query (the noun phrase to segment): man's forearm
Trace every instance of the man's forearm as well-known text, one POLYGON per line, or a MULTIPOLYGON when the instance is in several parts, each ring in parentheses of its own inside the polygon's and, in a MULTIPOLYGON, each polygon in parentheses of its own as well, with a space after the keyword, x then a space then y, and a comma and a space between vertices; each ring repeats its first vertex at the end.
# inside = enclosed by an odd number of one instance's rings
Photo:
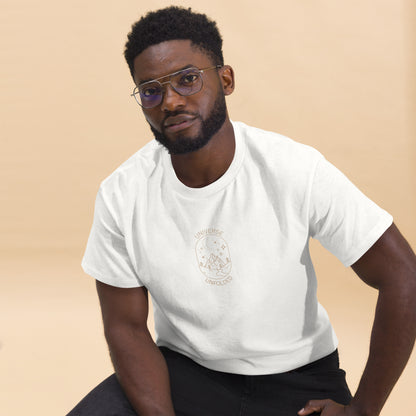
POLYGON ((371 337, 369 357, 358 388, 349 406, 342 406, 330 400, 310 400, 298 414, 303 415, 308 415, 314 412, 321 412, 322 416, 378 416, 392 389, 403 370, 410 356, 415 341, 416 331, 416 257, 413 250, 393 223, 366 253, 351 266, 357 275, 368 285, 379 290, 379 294, 371 337))
POLYGON ((111 357, 117 377, 125 393, 136 412, 141 416, 175 416, 170 391, 169 374, 165 360, 159 349, 153 341, 150 334, 147 330, 137 331, 130 329, 121 329, 106 335, 107 341, 109 345, 111 357))
POLYGON ((403 370, 411 353, 415 341, 416 325, 416 305, 413 286, 400 291, 396 288, 380 291, 376 309, 375 318, 371 337, 369 357, 357 391, 351 403, 351 407, 356 409, 359 414, 373 416, 378 415, 393 387, 403 370))

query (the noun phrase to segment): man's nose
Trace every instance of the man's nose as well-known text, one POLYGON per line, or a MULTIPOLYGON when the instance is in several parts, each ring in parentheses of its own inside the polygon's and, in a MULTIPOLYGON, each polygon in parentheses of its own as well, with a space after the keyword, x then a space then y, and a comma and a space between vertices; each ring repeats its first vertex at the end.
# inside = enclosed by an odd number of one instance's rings
POLYGON ((175 91, 170 83, 166 83, 164 87, 165 87, 162 101, 161 106, 162 111, 173 111, 184 106, 186 102, 186 97, 181 95, 175 91))

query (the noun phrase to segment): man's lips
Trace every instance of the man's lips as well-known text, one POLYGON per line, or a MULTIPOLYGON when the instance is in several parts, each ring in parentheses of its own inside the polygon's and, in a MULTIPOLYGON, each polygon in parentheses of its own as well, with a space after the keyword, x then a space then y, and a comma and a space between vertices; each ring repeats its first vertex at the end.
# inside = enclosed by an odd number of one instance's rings
POLYGON ((166 119, 163 124, 165 130, 173 132, 176 131, 182 130, 189 127, 195 120, 196 116, 192 115, 183 114, 175 116, 171 116, 166 119))

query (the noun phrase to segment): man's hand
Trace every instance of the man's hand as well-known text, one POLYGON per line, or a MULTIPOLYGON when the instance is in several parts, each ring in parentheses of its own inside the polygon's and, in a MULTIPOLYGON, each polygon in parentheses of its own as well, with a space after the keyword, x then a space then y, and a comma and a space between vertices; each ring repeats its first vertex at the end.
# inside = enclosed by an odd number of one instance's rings
POLYGON ((361 414, 349 406, 340 405, 332 400, 328 399, 324 400, 312 400, 308 401, 304 408, 299 411, 297 415, 303 416, 318 413, 322 416, 361 416, 361 414))

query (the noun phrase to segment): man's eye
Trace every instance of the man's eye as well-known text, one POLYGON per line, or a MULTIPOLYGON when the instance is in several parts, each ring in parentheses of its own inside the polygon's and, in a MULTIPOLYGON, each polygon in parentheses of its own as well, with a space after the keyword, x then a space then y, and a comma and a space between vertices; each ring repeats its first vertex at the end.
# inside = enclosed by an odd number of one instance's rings
POLYGON ((149 97, 160 94, 159 88, 155 87, 148 87, 144 89, 142 89, 141 94, 142 96, 149 97))
POLYGON ((187 74, 181 77, 180 82, 181 85, 190 85, 196 82, 198 78, 198 74, 192 73, 191 74, 187 74))

